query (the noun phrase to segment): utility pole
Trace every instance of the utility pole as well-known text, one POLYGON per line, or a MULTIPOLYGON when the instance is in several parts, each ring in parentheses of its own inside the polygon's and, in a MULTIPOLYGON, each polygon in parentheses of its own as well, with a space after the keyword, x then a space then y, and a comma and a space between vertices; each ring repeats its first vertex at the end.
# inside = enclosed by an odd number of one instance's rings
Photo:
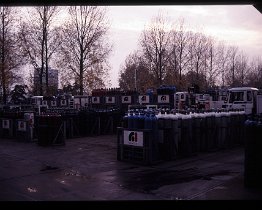
POLYGON ((135 91, 137 91, 137 69, 135 67, 135 79, 134 77, 135 81, 135 91))

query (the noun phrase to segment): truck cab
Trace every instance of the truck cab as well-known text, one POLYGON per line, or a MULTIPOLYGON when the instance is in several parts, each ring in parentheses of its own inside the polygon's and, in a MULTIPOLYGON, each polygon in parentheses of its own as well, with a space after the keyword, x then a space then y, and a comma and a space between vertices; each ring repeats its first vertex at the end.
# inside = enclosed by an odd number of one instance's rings
POLYGON ((228 90, 227 105, 226 104, 227 109, 242 109, 244 110, 246 114, 252 114, 256 113, 256 102, 258 90, 257 88, 249 87, 236 87, 228 90))

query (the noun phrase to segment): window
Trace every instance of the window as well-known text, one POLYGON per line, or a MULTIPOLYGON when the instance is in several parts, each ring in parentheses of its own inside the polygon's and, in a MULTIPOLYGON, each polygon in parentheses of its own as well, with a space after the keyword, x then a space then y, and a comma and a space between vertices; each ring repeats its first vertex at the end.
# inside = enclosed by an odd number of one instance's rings
POLYGON ((247 101, 252 101, 252 92, 251 91, 247 91, 247 101))
POLYGON ((236 101, 243 101, 244 97, 242 96, 244 96, 244 92, 231 92, 230 95, 229 103, 232 103, 236 101))

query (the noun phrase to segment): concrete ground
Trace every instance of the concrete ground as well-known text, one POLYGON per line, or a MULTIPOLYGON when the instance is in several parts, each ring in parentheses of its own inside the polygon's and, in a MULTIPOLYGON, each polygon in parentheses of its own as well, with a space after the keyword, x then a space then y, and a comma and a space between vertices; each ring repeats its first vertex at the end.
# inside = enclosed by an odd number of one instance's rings
POLYGON ((203 153, 193 157, 171 161, 167 161, 151 166, 145 166, 119 161, 117 159, 117 137, 114 135, 104 135, 106 136, 89 137, 73 139, 68 139, 65 146, 58 146, 44 147, 38 146, 36 142, 20 142, 8 139, 0 139, 0 201, 96 201, 107 200, 111 201, 142 200, 249 200, 262 199, 262 190, 244 188, 244 148, 242 147, 209 153, 203 153))

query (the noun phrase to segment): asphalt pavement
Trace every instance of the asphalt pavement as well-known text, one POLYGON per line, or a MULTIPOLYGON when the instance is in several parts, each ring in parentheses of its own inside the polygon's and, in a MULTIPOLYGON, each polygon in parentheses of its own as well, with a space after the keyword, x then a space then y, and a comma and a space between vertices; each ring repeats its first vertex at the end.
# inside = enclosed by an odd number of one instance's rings
POLYGON ((200 154, 190 157, 169 161, 163 161, 155 165, 150 166, 146 166, 117 160, 117 139, 116 135, 104 135, 98 136, 71 139, 67 139, 65 146, 55 146, 43 147, 38 145, 37 142, 23 142, 12 139, 0 139, 0 201, 127 201, 144 200, 148 201, 157 200, 259 200, 262 198, 262 189, 251 189, 244 186, 244 160, 245 156, 243 146, 239 146, 234 148, 200 154))

